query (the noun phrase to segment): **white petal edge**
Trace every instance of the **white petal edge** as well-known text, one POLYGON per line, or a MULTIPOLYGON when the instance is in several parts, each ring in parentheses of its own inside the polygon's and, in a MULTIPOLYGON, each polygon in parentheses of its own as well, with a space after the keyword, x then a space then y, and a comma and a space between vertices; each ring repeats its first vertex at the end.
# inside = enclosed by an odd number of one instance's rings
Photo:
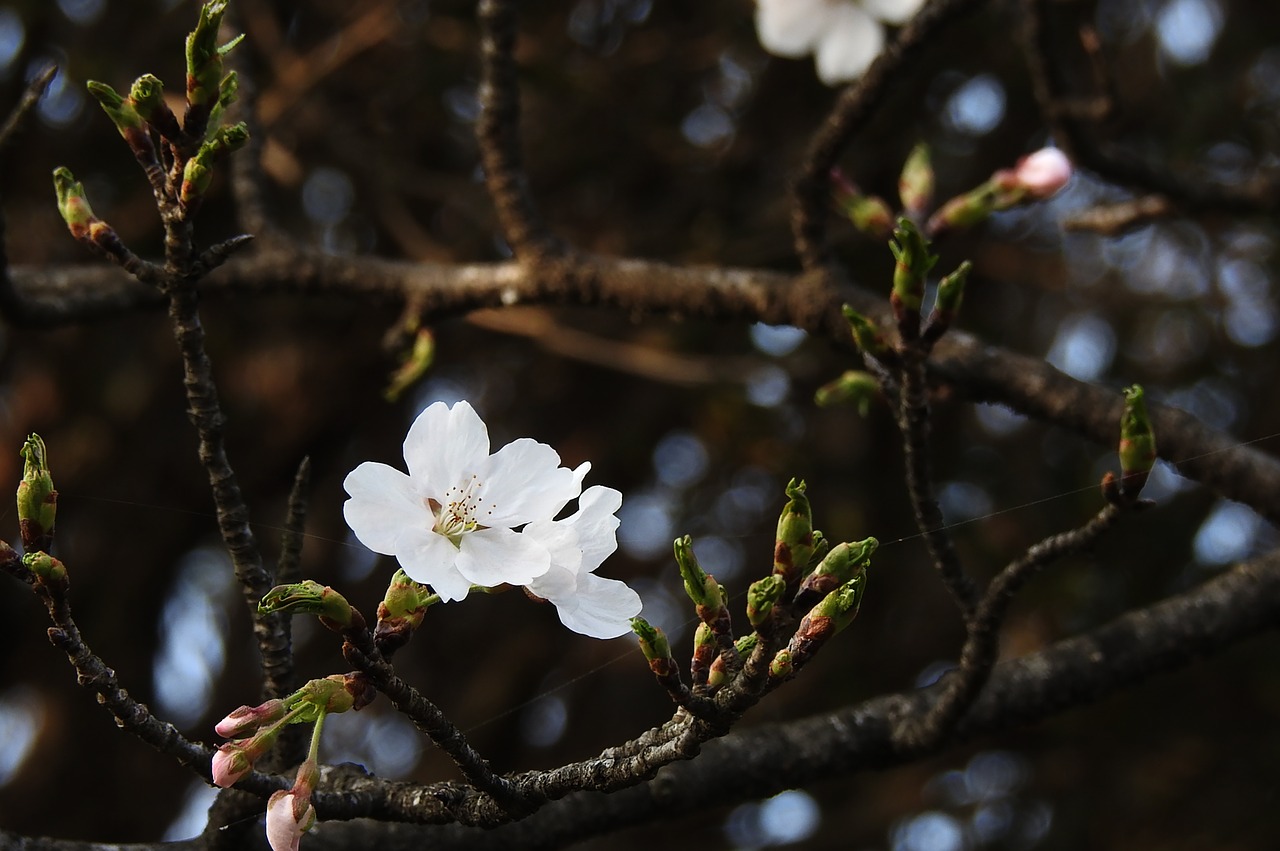
POLYGON ((432 521, 429 512, 415 490, 413 479, 388 465, 375 462, 363 462, 348 474, 343 485, 350 497, 343 505, 344 518, 358 539, 367 547, 375 552, 387 555, 395 555, 395 543, 404 530, 416 526, 429 527, 432 521))
POLYGON ((581 488, 574 471, 561 467, 559 455, 551 447, 528 438, 520 438, 506 445, 493 454, 477 472, 483 485, 483 494, 489 511, 487 525, 514 526, 540 519, 550 519, 556 515, 568 501, 578 496, 581 488))
POLYGON ((579 511, 565 521, 571 522, 577 534, 578 544, 582 552, 582 570, 586 572, 595 571, 618 547, 616 533, 621 521, 615 515, 622 505, 622 494, 615 489, 597 485, 587 489, 579 499, 579 511))
POLYGON ((433 532, 411 531, 405 533, 397 542, 397 560, 408 576, 415 581, 426 584, 445 602, 466 598, 472 583, 458 570, 459 551, 447 538, 433 532))
POLYGON ((490 528, 469 533, 462 538, 456 563, 458 571, 473 584, 491 588, 504 584, 523 586, 545 573, 551 568, 551 558, 547 548, 532 537, 503 528, 490 528))
POLYGON ((643 605, 638 594, 623 582, 596 576, 592 574, 581 574, 572 597, 565 599, 546 598, 556 605, 559 618, 567 628, 589 637, 605 639, 618 637, 631 631, 630 619, 639 614, 643 605))
POLYGON ((490 443, 486 425, 468 402, 460 400, 451 408, 442 402, 433 403, 421 412, 411 425, 403 445, 404 456, 409 474, 414 478, 423 494, 437 499, 451 487, 460 483, 489 457, 490 443))

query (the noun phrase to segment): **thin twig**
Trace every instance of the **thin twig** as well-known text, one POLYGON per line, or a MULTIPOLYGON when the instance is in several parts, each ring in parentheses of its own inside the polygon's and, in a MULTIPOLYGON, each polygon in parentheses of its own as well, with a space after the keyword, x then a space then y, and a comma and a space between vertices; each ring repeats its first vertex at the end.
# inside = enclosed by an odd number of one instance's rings
POLYGON ((28 115, 38 102, 56 75, 59 69, 57 65, 50 64, 35 75, 28 84, 19 100, 0 129, 0 147, 6 146, 25 121, 28 115))
POLYGON ((970 577, 965 574, 933 490, 930 451, 930 422, 923 346, 906 346, 901 353, 902 365, 900 376, 902 391, 899 395, 898 424, 903 440, 906 481, 917 526, 926 543, 935 568, 967 621, 972 614, 977 600, 977 591, 970 577))
POLYGON ((488 795, 506 812, 516 815, 529 812, 539 804, 494 771, 488 763, 470 744, 465 736, 444 714, 437 706, 397 675, 391 665, 382 659, 367 628, 361 623, 344 632, 343 656, 356 668, 367 676, 372 684, 381 692, 433 742, 450 756, 466 778, 475 788, 488 795))
MULTIPOLYGON (((228 118, 232 122, 243 121, 249 131, 248 141, 238 155, 230 158, 230 190, 236 202, 236 217, 241 229, 261 239, 277 238, 279 229, 274 219, 269 213, 264 191, 265 177, 262 168, 262 157, 266 139, 255 110, 258 95, 257 76, 250 50, 243 48, 231 51, 224 60, 238 76, 237 100, 231 106, 228 118)), ((234 4, 227 9, 225 22, 233 32, 243 30, 239 9, 234 4)))
POLYGON ((903 738, 913 748, 932 749, 948 737, 964 714, 974 703, 991 674, 998 656, 999 635, 1010 604, 1025 582, 1047 566, 1068 555, 1082 551, 1090 546, 1117 521, 1123 510, 1119 505, 1109 503, 1081 527, 1049 537, 1030 547, 1022 557, 1009 564, 992 580, 968 623, 966 642, 962 650, 958 669, 948 677, 942 694, 916 726, 908 726, 903 738))
MULTIPOLYGON (((21 324, 40 311, 32 308, 16 289, 10 275, 6 240, 7 222, 0 205, 0 309, 13 320, 21 324)), ((59 67, 51 64, 36 75, 25 89, 18 103, 14 106, 0 131, 0 151, 4 148, 24 123, 27 117, 57 73, 59 67)))

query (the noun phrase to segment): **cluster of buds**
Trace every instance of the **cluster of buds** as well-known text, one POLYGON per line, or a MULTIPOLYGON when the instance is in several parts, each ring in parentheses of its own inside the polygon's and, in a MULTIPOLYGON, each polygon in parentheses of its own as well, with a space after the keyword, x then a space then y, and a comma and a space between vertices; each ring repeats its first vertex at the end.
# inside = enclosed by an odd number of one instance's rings
POLYGON ((640 617, 630 622, 654 676, 681 705, 699 714, 699 703, 728 683, 738 671, 750 669, 764 674, 762 649, 774 655, 767 668, 768 681, 774 685, 794 675, 829 637, 850 624, 856 615, 866 581, 866 570, 879 542, 874 538, 832 546, 822 533, 813 527, 812 510, 803 480, 791 479, 786 488, 788 500, 779 516, 771 574, 751 584, 746 595, 746 618, 753 631, 734 640, 725 589, 703 570, 693 554, 692 541, 687 535, 675 541, 675 555, 685 590, 699 614, 690 669, 694 688, 691 694, 683 685, 666 634, 640 617), (808 610, 788 644, 785 629, 795 625, 795 615, 808 610))
POLYGON ((268 801, 266 825, 267 839, 273 851, 296 851, 302 835, 316 822, 316 813, 310 799, 319 781, 318 752, 321 729, 327 715, 360 708, 367 703, 368 684, 360 674, 346 674, 309 681, 299 690, 284 698, 270 700, 257 706, 242 706, 225 717, 215 728, 219 735, 234 739, 224 744, 215 752, 212 762, 212 780, 218 787, 229 787, 248 774, 256 760, 269 751, 287 725, 301 723, 313 724, 311 744, 307 759, 299 767, 294 785, 290 789, 274 792, 268 801))
MULTIPOLYGON (((865 195, 837 168, 830 175, 836 205, 860 231, 881 239, 892 237, 888 244, 895 258, 891 303, 901 346, 912 346, 918 341, 925 352, 948 330, 960 307, 971 266, 967 261, 940 281, 933 307, 922 332, 921 315, 929 274, 938 258, 931 250, 931 240, 944 231, 975 225, 995 212, 1051 197, 1069 182, 1073 170, 1067 157, 1057 149, 1045 148, 1023 158, 1012 168, 999 170, 982 185, 943 204, 922 228, 918 227, 933 202, 935 175, 927 146, 917 145, 906 159, 897 185, 903 212, 895 224, 889 206, 879 197, 865 195)), ((899 351, 873 322, 846 305, 845 311, 856 345, 865 354, 891 365, 899 351)), ((872 380, 853 372, 823 387, 816 396, 819 405, 852 399, 865 411, 873 394, 872 380)))
MULTIPOLYGON (((125 96, 101 81, 88 81, 87 88, 108 115, 142 167, 160 205, 174 204, 180 217, 187 218, 198 208, 211 182, 213 164, 246 143, 249 133, 243 123, 220 127, 223 112, 236 98, 239 83, 234 72, 223 75, 223 58, 244 36, 218 47, 217 34, 228 0, 211 0, 202 5, 198 21, 187 40, 186 109, 181 122, 165 102, 163 82, 149 73, 138 78, 125 96)), ((60 211, 73 236, 121 262, 130 256, 113 229, 92 212, 81 185, 66 167, 53 172, 60 211)))

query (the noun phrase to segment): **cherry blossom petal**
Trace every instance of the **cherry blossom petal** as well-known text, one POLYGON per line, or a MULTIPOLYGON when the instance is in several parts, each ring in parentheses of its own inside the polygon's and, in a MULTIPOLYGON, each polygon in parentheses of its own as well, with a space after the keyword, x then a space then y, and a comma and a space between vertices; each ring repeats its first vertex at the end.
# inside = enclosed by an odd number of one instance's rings
POLYGON ((819 78, 828 86, 854 79, 861 75, 881 51, 884 45, 884 28, 861 7, 849 2, 841 2, 834 7, 826 29, 819 40, 815 54, 815 60, 819 78))
POLYGON ((861 7, 871 15, 880 20, 893 25, 901 25, 915 15, 924 4, 924 0, 859 0, 861 7))
POLYGON ((414 529, 404 531, 396 543, 396 558, 406 574, 415 581, 429 585, 445 602, 465 598, 472 583, 458 572, 459 549, 446 538, 429 530, 414 529))
POLYGON ((552 564, 548 549, 531 537, 503 528, 490 528, 471 533, 462 538, 456 564, 459 572, 473 584, 490 587, 506 584, 521 586, 546 573, 552 564))
POLYGON ((822 33, 828 26, 828 17, 831 10, 829 0, 758 0, 756 12, 756 24, 758 36, 762 46, 769 52, 779 56, 794 58, 803 57, 812 51, 822 33))
POLYGON ((566 520, 574 526, 582 553, 582 571, 587 572, 594 571, 607 558, 617 550, 616 532, 621 522, 616 515, 622 504, 622 494, 615 489, 602 486, 591 486, 579 497, 579 511, 566 520))
POLYGON ((567 628, 584 635, 596 638, 614 638, 630 632, 630 619, 639 614, 642 608, 642 603, 638 594, 621 581, 600 577, 590 573, 580 574, 572 595, 565 598, 547 597, 556 607, 559 618, 567 628))
POLYGON ((350 497, 343 505, 344 518, 358 539, 372 551, 386 555, 395 555, 395 541, 406 527, 432 525, 432 520, 410 477, 391 467, 375 462, 364 462, 346 476, 343 485, 350 497))
POLYGON ((490 444, 486 425, 467 401, 459 401, 450 408, 443 402, 435 402, 422 411, 411 426, 404 442, 404 455, 410 476, 417 482, 426 484, 423 495, 438 498, 450 487, 459 483, 489 456, 490 444))
POLYGON ((266 838, 273 851, 298 851, 302 835, 314 824, 316 817, 314 807, 307 801, 301 817, 296 815, 297 804, 296 797, 291 791, 279 790, 270 795, 266 813, 266 838))
POLYGON ((575 479, 575 471, 561 467, 559 455, 551 447, 528 438, 520 438, 499 449, 476 472, 483 484, 483 494, 486 504, 484 525, 511 527, 540 519, 554 517, 568 501, 578 496, 581 486, 575 479))
MULTIPOLYGON (((536 540, 548 550, 553 567, 569 573, 572 578, 582 569, 584 555, 579 533, 571 517, 561 521, 543 520, 528 524, 521 533, 536 540)), ((538 582, 548 575, 544 574, 532 581, 538 582)), ((546 595, 530 587, 539 596, 546 597, 546 595)), ((572 582, 568 590, 572 590, 572 582)))

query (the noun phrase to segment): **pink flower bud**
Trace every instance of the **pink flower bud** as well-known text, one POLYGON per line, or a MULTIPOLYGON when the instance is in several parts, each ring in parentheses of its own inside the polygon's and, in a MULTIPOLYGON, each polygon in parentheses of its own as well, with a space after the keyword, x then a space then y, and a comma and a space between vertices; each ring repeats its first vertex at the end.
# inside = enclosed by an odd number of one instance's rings
POLYGON ((252 762, 242 747, 236 743, 226 743, 220 747, 213 757, 212 762, 212 776, 214 784, 223 788, 230 787, 247 774, 252 769, 252 762))
POLYGON ((219 736, 226 738, 238 738, 253 733, 263 726, 282 719, 287 711, 284 701, 275 698, 255 707, 242 706, 233 711, 214 727, 219 736))
POLYGON ((270 796, 266 811, 266 834, 268 842, 273 851, 298 851, 301 836, 314 825, 316 818, 315 810, 308 797, 295 795, 293 791, 279 790, 270 796))
POLYGON ((1052 196, 1064 187, 1072 176, 1072 166, 1065 154, 1057 148, 1044 148, 1019 160, 1012 172, 1016 182, 1027 194, 1028 198, 1040 200, 1052 196))

